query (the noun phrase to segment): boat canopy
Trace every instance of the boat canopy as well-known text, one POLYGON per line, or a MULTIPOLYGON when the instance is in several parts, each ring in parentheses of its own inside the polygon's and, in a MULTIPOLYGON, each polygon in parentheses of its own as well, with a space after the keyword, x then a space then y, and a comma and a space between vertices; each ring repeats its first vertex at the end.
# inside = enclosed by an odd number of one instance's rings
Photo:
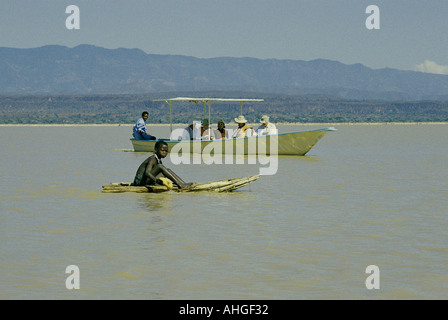
POLYGON ((204 119, 206 115, 206 106, 208 106, 208 119, 211 124, 211 117, 210 115, 211 105, 216 102, 240 102, 240 115, 242 115, 242 107, 244 103, 249 102, 259 102, 264 101, 264 99, 260 99, 230 98, 202 98, 180 97, 175 98, 161 99, 152 100, 155 101, 161 101, 165 102, 169 105, 170 109, 170 129, 172 133, 172 112, 171 103, 174 101, 186 101, 196 103, 202 102, 204 106, 204 119))

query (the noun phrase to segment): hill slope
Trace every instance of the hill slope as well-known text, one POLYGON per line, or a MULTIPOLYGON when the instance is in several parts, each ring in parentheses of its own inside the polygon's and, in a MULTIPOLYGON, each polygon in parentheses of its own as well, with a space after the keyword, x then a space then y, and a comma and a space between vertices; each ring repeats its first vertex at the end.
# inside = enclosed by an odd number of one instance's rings
POLYGON ((89 45, 81 45, 73 48, 61 46, 50 46, 28 49, 0 48, 0 94, 137 94, 158 92, 222 90, 229 91, 242 91, 284 94, 326 94, 344 98, 401 100, 444 99, 448 98, 448 76, 390 69, 370 69, 360 64, 346 65, 339 62, 321 59, 310 61, 243 58, 218 58, 202 59, 185 56, 147 54, 139 49, 107 49, 89 45))

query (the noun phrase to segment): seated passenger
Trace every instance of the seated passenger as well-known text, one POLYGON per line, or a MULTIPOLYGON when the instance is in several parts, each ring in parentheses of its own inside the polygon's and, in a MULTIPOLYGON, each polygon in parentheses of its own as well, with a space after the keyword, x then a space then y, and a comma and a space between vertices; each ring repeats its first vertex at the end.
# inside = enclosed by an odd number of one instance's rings
POLYGON ((218 129, 214 129, 215 139, 229 139, 229 131, 225 129, 225 124, 223 120, 219 120, 218 123, 218 129))
POLYGON ((241 115, 237 118, 235 118, 235 122, 237 122, 238 126, 237 130, 233 133, 232 138, 241 138, 255 136, 256 134, 252 126, 246 125, 247 121, 243 115, 241 115))
POLYGON ((265 115, 263 115, 260 121, 261 125, 257 128, 256 133, 258 136, 265 135, 276 134, 278 133, 277 130, 276 126, 272 123, 269 122, 269 116, 265 115))
POLYGON ((201 126, 199 121, 190 120, 189 125, 185 128, 184 129, 182 135, 181 140, 188 140, 201 139, 201 135, 200 134, 201 130, 201 126))
POLYGON ((140 140, 156 140, 156 137, 151 135, 147 132, 146 124, 146 120, 147 120, 149 115, 146 111, 142 113, 142 116, 137 122, 133 129, 133 135, 135 139, 140 140))
POLYGON ((193 140, 193 133, 194 123, 192 119, 191 121, 190 119, 189 124, 183 131, 181 140, 193 140))
POLYGON ((202 124, 201 130, 201 134, 202 140, 214 140, 215 138, 214 130, 211 130, 211 128, 209 128, 209 120, 207 119, 203 119, 202 124))

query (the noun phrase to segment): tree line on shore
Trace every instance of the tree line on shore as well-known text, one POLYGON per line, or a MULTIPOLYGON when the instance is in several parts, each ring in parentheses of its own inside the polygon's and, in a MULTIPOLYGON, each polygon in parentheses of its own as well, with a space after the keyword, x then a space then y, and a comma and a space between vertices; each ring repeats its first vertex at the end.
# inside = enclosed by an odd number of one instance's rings
MULTIPOLYGON (((356 100, 345 99, 322 95, 265 95, 258 93, 242 93, 204 92, 200 93, 183 93, 151 95, 119 95, 49 96, 40 95, 28 96, 0 96, 0 124, 133 124, 144 110, 151 113, 147 123, 170 123, 170 113, 168 103, 152 101, 156 99, 179 96, 217 97, 236 98, 242 97, 249 98, 263 98, 263 102, 248 102, 243 105, 243 115, 251 122, 256 122, 264 114, 269 115, 273 122, 281 123, 350 122, 444 122, 448 121, 448 101, 416 101, 356 100)), ((204 109, 204 105, 186 102, 172 102, 172 123, 186 123, 193 119, 208 118, 208 107, 204 109)), ((240 114, 240 106, 239 102, 227 103, 212 103, 211 112, 211 122, 216 122, 222 118, 227 124, 240 114)))

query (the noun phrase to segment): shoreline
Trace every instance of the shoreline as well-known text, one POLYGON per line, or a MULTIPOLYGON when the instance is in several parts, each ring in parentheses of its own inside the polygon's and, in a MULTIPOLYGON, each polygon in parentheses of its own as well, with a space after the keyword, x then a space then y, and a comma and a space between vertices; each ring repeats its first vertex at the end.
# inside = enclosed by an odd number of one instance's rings
MULTIPOLYGON (((343 122, 337 123, 325 122, 323 123, 275 123, 275 125, 284 126, 309 126, 320 125, 325 126, 348 125, 444 125, 448 124, 448 122, 343 122)), ((0 124, 0 127, 121 127, 131 127, 135 124, 0 124)), ((170 126, 170 124, 155 124, 147 123, 147 127, 161 127, 170 126)), ((187 126, 188 124, 177 123, 172 126, 187 126)), ((236 123, 231 122, 226 125, 232 126, 236 126, 236 123)), ((251 125, 260 125, 257 123, 248 123, 251 125)))

